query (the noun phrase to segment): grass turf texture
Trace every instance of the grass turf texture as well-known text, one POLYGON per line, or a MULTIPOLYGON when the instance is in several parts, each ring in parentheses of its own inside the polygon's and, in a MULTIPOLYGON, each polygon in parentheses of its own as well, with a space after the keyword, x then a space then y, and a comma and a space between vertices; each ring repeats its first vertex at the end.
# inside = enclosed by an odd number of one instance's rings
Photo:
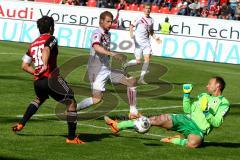
MULTIPOLYGON (((0 100, 1 104, 0 109, 0 159, 31 160, 54 159, 58 160, 61 159, 67 160, 74 159, 168 159, 172 160, 181 159, 207 159, 220 159, 224 160, 231 159, 238 159, 240 155, 239 149, 240 147, 239 124, 240 118, 239 98, 240 92, 238 89, 239 79, 239 65, 223 64, 185 60, 156 57, 152 57, 152 62, 160 64, 167 68, 167 72, 159 78, 162 80, 171 83, 172 89, 170 92, 160 95, 152 97, 138 99, 138 107, 147 110, 141 111, 146 115, 154 115, 162 113, 182 113, 182 108, 162 109, 160 107, 173 106, 181 106, 182 102, 182 83, 193 83, 194 85, 192 96, 196 97, 198 93, 205 91, 205 87, 209 78, 216 75, 223 76, 227 84, 224 94, 231 103, 231 109, 221 128, 214 130, 209 136, 205 138, 205 143, 203 147, 198 149, 190 149, 160 142, 160 138, 176 134, 159 128, 152 127, 148 134, 138 134, 131 130, 128 132, 123 132, 118 136, 112 135, 105 124, 102 117, 94 120, 80 121, 77 128, 81 139, 88 143, 85 145, 73 145, 65 143, 65 137, 67 133, 67 125, 55 116, 43 117, 33 117, 27 124, 23 131, 18 134, 12 133, 10 127, 20 120, 16 116, 24 113, 27 106, 35 96, 34 95, 32 76, 22 71, 20 67, 21 63, 21 58, 29 44, 10 42, 1 42, 0 43, 0 100), (151 107, 156 109, 146 109, 151 107)), ((69 48, 59 47, 58 65, 60 66, 73 57, 81 55, 87 55, 89 51, 82 49, 69 48)), ((86 66, 82 66, 73 71, 66 79, 71 84, 80 86, 86 84, 82 79, 85 72, 86 66)), ((52 114, 55 110, 56 102, 50 99, 42 105, 37 114, 52 114)), ((107 85, 112 94, 118 97, 119 103, 115 110, 121 110, 128 109, 128 105, 119 98, 112 87, 107 85)), ((155 87, 154 84, 146 86, 139 86, 139 95, 145 89, 150 90, 155 87)), ((109 113, 113 117, 125 117, 129 112, 109 113)), ((79 94, 75 96, 79 102, 90 93, 90 91, 83 95, 79 94)), ((132 54, 127 54, 128 58, 132 58, 132 54)), ((104 101, 112 101, 107 99, 106 97, 104 101)), ((151 80, 151 76, 146 78, 151 80)), ((81 87, 79 92, 81 93, 81 87)))

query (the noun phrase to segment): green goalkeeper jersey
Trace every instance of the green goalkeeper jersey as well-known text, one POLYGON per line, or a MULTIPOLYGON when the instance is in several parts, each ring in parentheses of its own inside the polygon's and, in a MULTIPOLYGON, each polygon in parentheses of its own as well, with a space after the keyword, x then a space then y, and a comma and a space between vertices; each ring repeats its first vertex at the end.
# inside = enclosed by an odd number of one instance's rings
POLYGON ((211 95, 207 93, 203 93, 198 95, 198 100, 194 101, 193 101, 188 97, 184 97, 183 100, 183 108, 184 112, 188 114, 189 118, 190 118, 195 122, 205 135, 208 135, 214 127, 219 127, 223 122, 223 118, 228 111, 229 109, 229 103, 227 99, 223 96, 218 96, 216 97, 211 95))

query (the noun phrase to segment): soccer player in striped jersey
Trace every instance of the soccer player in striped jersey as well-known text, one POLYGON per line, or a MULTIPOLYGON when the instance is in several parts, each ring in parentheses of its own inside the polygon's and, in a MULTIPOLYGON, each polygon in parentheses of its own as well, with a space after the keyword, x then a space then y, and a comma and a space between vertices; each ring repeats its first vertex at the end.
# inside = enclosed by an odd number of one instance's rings
POLYGON ((132 119, 139 117, 138 111, 136 107, 136 78, 132 77, 125 76, 125 74, 119 70, 111 69, 109 62, 111 57, 121 61, 127 60, 125 55, 110 51, 111 35, 109 31, 111 29, 113 21, 113 16, 111 12, 105 11, 100 14, 99 28, 93 31, 91 39, 90 57, 88 64, 88 74, 92 89, 92 96, 88 98, 84 99, 84 100, 77 104, 77 111, 84 109, 94 104, 100 103, 103 97, 103 93, 105 90, 105 86, 106 82, 110 79, 112 83, 119 83, 127 86, 127 92, 129 103, 130 109, 129 118, 132 119))

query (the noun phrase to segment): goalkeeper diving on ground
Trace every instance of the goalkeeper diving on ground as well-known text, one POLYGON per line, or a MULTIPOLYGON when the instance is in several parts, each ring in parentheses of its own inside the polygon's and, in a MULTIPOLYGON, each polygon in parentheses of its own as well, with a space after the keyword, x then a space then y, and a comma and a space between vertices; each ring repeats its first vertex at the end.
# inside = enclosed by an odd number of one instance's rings
POLYGON ((105 117, 106 124, 110 126, 112 132, 116 134, 122 130, 133 128, 137 131, 141 133, 146 132, 152 126, 158 126, 170 130, 177 131, 182 135, 178 135, 171 137, 161 139, 162 142, 171 143, 192 148, 200 147, 204 141, 204 137, 210 134, 213 129, 221 126, 224 118, 229 110, 229 102, 222 94, 225 87, 225 82, 223 78, 215 76, 211 78, 208 83, 206 87, 208 92, 199 94, 196 101, 194 101, 190 98, 190 94, 193 88, 193 84, 183 84, 183 108, 184 114, 161 114, 157 116, 153 116, 148 118, 143 116, 137 119, 119 122, 113 120, 106 116, 105 117))

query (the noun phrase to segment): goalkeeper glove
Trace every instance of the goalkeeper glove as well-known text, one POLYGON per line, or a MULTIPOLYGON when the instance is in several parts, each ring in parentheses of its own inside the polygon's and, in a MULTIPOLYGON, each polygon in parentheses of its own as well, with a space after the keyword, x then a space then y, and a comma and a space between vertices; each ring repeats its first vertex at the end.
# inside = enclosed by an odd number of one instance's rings
POLYGON ((184 84, 183 87, 184 97, 189 97, 190 95, 191 90, 192 92, 193 86, 192 84, 184 84))

